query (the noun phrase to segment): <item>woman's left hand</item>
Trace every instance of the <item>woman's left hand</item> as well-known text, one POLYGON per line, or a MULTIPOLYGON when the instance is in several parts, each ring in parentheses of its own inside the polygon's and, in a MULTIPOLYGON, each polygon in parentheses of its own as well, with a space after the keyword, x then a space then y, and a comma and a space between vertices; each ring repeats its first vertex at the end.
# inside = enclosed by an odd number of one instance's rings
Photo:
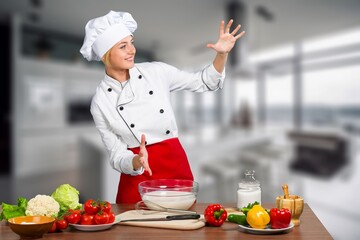
POLYGON ((245 31, 240 32, 238 35, 236 35, 238 31, 239 31, 241 26, 240 23, 230 34, 230 28, 233 22, 232 18, 227 24, 225 29, 224 30, 225 22, 221 21, 219 32, 219 36, 218 40, 215 44, 211 44, 211 43, 207 44, 207 47, 213 49, 217 52, 223 54, 229 53, 234 46, 237 40, 242 37, 245 33, 245 31))

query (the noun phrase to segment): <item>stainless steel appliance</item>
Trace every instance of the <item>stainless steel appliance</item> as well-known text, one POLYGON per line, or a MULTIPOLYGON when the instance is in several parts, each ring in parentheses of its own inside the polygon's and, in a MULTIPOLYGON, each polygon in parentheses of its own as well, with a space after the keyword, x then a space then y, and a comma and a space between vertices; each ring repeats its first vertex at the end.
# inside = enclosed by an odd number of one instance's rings
POLYGON ((300 172, 306 173, 320 177, 331 177, 344 167, 349 162, 348 157, 348 143, 345 137, 338 134, 328 133, 307 132, 295 131, 289 134, 290 139, 295 143, 295 151, 294 158, 291 163, 291 169, 300 172))

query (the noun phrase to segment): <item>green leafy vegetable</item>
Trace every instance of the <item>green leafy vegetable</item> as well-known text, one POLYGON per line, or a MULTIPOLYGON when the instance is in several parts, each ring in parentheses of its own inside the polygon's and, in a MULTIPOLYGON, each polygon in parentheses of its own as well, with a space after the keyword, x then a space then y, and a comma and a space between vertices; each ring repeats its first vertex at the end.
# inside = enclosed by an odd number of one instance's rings
POLYGON ((60 211, 59 215, 65 212, 70 209, 81 209, 82 205, 79 202, 79 191, 70 185, 68 184, 62 184, 52 193, 51 197, 53 197, 60 205, 60 211))
POLYGON ((25 216, 25 213, 28 201, 27 200, 27 199, 20 197, 18 200, 17 205, 13 205, 5 203, 2 203, 2 211, 0 215, 0 220, 7 220, 14 217, 21 216, 25 216))
MULTIPOLYGON (((244 213, 246 216, 248 212, 248 211, 252 209, 255 205, 260 205, 260 203, 256 201, 254 203, 250 203, 245 207, 241 208, 240 211, 244 213)), ((267 213, 270 214, 270 210, 265 208, 264 208, 267 213)))
POLYGON ((248 212, 249 211, 251 210, 253 206, 261 204, 259 202, 255 201, 254 203, 250 203, 245 207, 241 208, 241 212, 243 212, 246 216, 248 212))

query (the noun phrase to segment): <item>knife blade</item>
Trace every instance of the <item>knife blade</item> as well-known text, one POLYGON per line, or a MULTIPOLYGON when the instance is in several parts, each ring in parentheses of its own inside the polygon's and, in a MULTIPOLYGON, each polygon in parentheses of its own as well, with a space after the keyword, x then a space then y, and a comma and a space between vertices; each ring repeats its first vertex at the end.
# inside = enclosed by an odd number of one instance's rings
POLYGON ((130 219, 120 220, 120 222, 130 222, 135 221, 133 222, 151 221, 165 221, 178 220, 195 219, 199 219, 200 217, 200 215, 198 214, 186 214, 182 215, 172 215, 163 217, 155 218, 148 218, 134 219, 130 219))

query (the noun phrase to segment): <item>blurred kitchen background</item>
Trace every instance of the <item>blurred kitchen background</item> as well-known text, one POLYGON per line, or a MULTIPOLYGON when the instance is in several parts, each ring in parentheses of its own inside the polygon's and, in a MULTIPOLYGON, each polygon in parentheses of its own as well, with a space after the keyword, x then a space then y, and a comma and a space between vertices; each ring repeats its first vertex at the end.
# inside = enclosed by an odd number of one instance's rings
POLYGON ((38 194, 50 194, 60 184, 69 183, 79 189, 82 202, 88 198, 105 199, 114 203, 119 174, 110 168, 102 142, 94 126, 89 110, 90 101, 96 87, 104 75, 102 63, 87 63, 79 53, 84 35, 84 26, 89 19, 106 14, 111 10, 131 12, 138 23, 134 41, 138 50, 136 61, 163 61, 185 70, 196 70, 211 62, 215 54, 213 50, 206 48, 206 43, 217 41, 219 21, 233 18, 247 33, 236 45, 229 57, 225 87, 220 92, 199 94, 183 92, 173 94, 173 105, 177 118, 181 140, 187 153, 196 180, 200 183, 198 202, 236 203, 236 190, 246 168, 255 170, 255 177, 261 182, 263 202, 275 202, 275 197, 282 194, 281 184, 287 183, 291 194, 302 196, 335 239, 360 239, 360 209, 357 205, 360 201, 360 89, 360 1, 356 0, 241 0, 143 0, 120 1, 110 0, 14 0, 0 2, 1 55, 2 59, 0 139, 0 202, 16 203, 17 197, 31 198, 38 194))

